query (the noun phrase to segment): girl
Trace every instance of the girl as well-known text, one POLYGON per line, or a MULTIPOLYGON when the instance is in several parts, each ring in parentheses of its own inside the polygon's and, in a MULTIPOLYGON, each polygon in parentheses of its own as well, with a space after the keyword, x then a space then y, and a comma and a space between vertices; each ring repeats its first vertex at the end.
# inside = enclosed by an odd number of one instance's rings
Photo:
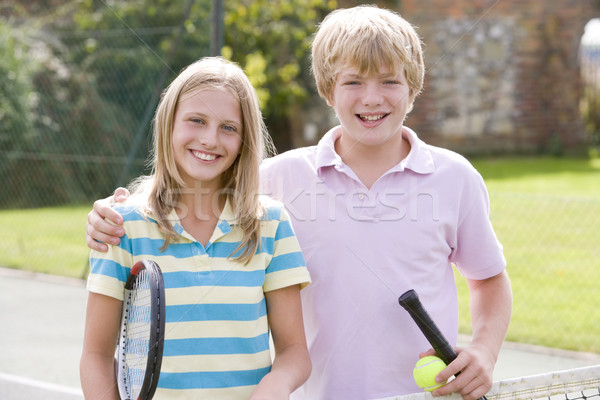
POLYGON ((117 207, 124 218, 125 236, 118 246, 110 246, 107 253, 92 251, 90 257, 91 271, 88 281, 89 293, 83 351, 80 367, 82 386, 86 399, 118 399, 113 361, 119 326, 124 284, 130 268, 141 259, 155 260, 163 270, 166 292, 166 333, 162 366, 155 398, 234 399, 288 399, 291 392, 306 380, 311 368, 305 341, 299 290, 311 282, 299 246, 284 209, 280 204, 258 196, 259 165, 270 142, 266 133, 255 92, 243 71, 235 65, 220 58, 205 58, 190 65, 166 89, 157 108, 154 123, 153 169, 151 176, 139 178, 133 185, 131 199, 117 207), (275 356, 271 365, 269 329, 272 335, 275 356))

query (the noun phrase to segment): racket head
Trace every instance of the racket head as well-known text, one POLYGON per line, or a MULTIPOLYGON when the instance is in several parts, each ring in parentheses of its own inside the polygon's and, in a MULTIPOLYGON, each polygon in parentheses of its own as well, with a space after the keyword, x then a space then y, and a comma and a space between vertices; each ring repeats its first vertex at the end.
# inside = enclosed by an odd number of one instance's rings
POLYGON ((148 260, 141 260, 133 266, 126 282, 121 320, 121 325, 116 353, 116 374, 119 392, 122 399, 151 399, 155 393, 159 377, 164 344, 165 316, 165 296, 164 283, 161 270, 155 262, 148 260))

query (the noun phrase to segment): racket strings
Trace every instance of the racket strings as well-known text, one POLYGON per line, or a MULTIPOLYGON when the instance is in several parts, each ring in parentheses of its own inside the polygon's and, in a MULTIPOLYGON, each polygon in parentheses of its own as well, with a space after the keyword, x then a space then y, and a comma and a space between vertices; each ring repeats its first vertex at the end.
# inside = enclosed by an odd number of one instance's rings
POLYGON ((123 327, 121 334, 121 349, 120 347, 123 369, 122 374, 126 389, 131 398, 137 398, 144 382, 150 343, 150 327, 152 320, 150 278, 146 270, 141 270, 132 289, 127 293, 123 327))

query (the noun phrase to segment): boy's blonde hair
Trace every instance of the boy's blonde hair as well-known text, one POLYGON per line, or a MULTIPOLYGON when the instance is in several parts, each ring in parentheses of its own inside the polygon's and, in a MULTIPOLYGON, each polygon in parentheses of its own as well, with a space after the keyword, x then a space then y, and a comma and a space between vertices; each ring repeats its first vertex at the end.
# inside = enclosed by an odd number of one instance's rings
POLYGON ((320 96, 331 102, 338 73, 346 66, 354 67, 362 74, 370 75, 378 73, 381 66, 389 67, 393 71, 398 71, 403 67, 410 88, 409 112, 416 97, 422 90, 425 70, 420 39, 413 26, 395 12, 373 6, 363 5, 347 9, 339 9, 332 12, 322 21, 315 35, 312 46, 312 69, 320 96))
MULTIPOLYGON (((260 220, 262 212, 259 197, 259 166, 268 153, 274 152, 274 147, 265 127, 256 92, 242 69, 235 64, 219 57, 208 57, 199 60, 185 68, 164 91, 156 111, 153 123, 154 127, 153 135, 152 174, 136 182, 131 190, 143 195, 147 202, 147 214, 156 220, 166 236, 164 248, 178 236, 168 218, 170 213, 175 207, 185 187, 175 161, 172 145, 174 118, 178 103, 188 97, 200 91, 216 89, 225 90, 233 95, 239 101, 242 117, 242 144, 239 155, 231 166, 224 174, 222 192, 230 202, 243 233, 243 238, 238 250, 243 250, 238 258, 244 262, 248 262, 255 252, 260 242, 260 220)), ((219 108, 218 104, 210 105, 219 108)))

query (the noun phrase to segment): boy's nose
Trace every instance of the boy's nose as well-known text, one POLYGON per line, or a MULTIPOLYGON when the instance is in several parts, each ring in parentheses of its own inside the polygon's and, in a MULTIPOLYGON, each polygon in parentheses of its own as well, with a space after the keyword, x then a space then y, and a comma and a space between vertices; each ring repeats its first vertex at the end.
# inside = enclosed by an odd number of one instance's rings
POLYGON ((366 106, 376 106, 381 104, 383 100, 383 97, 378 87, 375 87, 375 85, 367 85, 363 97, 363 104, 366 106))

